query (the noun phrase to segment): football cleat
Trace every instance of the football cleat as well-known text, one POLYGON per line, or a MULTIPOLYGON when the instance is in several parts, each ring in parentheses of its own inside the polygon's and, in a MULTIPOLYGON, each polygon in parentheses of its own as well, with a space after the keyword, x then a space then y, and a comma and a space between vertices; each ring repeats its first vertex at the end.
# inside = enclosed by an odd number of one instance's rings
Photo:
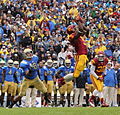
POLYGON ((100 106, 103 107, 109 107, 109 105, 104 103, 100 106))
POLYGON ((89 101, 90 107, 95 107, 94 101, 91 97, 88 101, 89 101))
POLYGON ((7 107, 5 108, 8 109, 13 108, 13 105, 11 104, 7 107))

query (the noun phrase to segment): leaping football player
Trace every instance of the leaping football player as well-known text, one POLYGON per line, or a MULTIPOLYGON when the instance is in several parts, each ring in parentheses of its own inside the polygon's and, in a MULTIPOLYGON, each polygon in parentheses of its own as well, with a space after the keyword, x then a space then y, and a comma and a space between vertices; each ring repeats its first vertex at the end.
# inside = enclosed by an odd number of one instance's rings
POLYGON ((61 84, 62 86, 65 82, 63 81, 69 81, 73 79, 73 78, 77 78, 84 69, 86 66, 87 60, 88 62, 87 53, 87 47, 84 40, 84 36, 88 37, 89 35, 89 29, 84 26, 84 22, 80 16, 77 16, 75 20, 77 25, 69 25, 67 29, 67 32, 69 36, 69 40, 71 44, 75 49, 76 53, 75 57, 74 57, 76 62, 75 67, 74 73, 69 74, 64 77, 65 78, 59 79, 59 83, 61 80, 61 84))
MULTIPOLYGON (((72 106, 71 105, 70 100, 70 95, 73 89, 73 82, 71 81, 63 83, 65 84, 61 86, 61 85, 58 80, 58 87, 60 85, 59 89, 60 95, 60 103, 64 108, 65 104, 65 94, 67 91, 67 97, 68 107, 72 106)), ((74 72, 74 68, 75 67, 71 66, 71 61, 68 59, 66 59, 64 65, 65 66, 60 66, 58 69, 57 73, 56 74, 56 78, 60 79, 58 78, 64 78, 65 75, 66 77, 66 75, 74 72)))

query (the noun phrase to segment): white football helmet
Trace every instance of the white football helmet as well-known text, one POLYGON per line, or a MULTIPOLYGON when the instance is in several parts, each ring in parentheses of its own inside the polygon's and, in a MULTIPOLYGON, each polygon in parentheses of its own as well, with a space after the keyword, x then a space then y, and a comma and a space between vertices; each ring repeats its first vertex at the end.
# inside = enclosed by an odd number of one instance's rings
POLYGON ((104 52, 100 51, 99 53, 98 51, 98 59, 101 63, 102 61, 103 63, 105 56, 104 52))
POLYGON ((33 55, 33 51, 32 50, 27 48, 27 49, 24 50, 24 53, 25 59, 31 59, 33 55))
POLYGON ((11 60, 8 60, 7 65, 8 63, 8 67, 12 67, 13 65, 13 60, 9 59, 11 60))
POLYGON ((5 65, 5 61, 1 60, 0 63, 0 67, 3 67, 5 65))
POLYGON ((66 61, 65 59, 65 65, 68 69, 71 65, 71 62, 68 58, 66 61))
POLYGON ((52 67, 53 63, 54 62, 50 59, 48 60, 47 61, 47 67, 52 67))
POLYGON ((13 63, 16 68, 20 67, 19 66, 19 62, 18 61, 14 61, 14 63, 13 63))

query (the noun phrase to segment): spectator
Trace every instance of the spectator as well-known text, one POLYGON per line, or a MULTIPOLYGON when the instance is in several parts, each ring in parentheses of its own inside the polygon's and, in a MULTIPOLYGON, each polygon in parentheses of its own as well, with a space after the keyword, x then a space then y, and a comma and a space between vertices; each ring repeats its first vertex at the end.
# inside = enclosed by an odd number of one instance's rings
POLYGON ((36 107, 36 101, 37 89, 32 86, 31 86, 27 89, 26 93, 25 106, 28 107, 36 107), (31 96, 31 101, 30 99, 31 96))
POLYGON ((14 48, 14 52, 11 54, 11 58, 13 61, 17 61, 21 62, 23 58, 22 52, 21 54, 17 48, 14 48))
POLYGON ((77 107, 82 107, 83 105, 84 93, 85 89, 85 85, 87 81, 88 73, 87 72, 89 71, 85 68, 83 71, 83 73, 82 71, 80 75, 77 79, 76 77, 75 83, 75 87, 74 91, 75 89, 74 94, 74 106, 77 107), (79 97, 79 102, 78 100, 79 97))
POLYGON ((107 49, 104 51, 106 56, 106 57, 111 58, 113 57, 113 54, 110 48, 110 46, 106 46, 107 49))
POLYGON ((114 69, 112 68, 110 67, 112 67, 112 63, 110 62, 108 62, 106 72, 105 71, 104 84, 105 84, 104 91, 103 96, 104 94, 104 99, 105 99, 107 104, 110 106, 115 106, 117 105, 112 105, 113 101, 114 103, 114 99, 115 93, 117 95, 115 92, 115 90, 117 86, 117 77, 114 69))
POLYGON ((118 61, 120 63, 119 57, 120 47, 119 49, 120 44, 119 40, 120 33, 119 35, 120 22, 119 17, 120 13, 119 8, 119 3, 114 0, 109 1, 99 0, 93 0, 88 2, 85 0, 47 0, 25 0, 27 1, 19 0, 2 0, 0 3, 0 46, 1 50, 0 51, 1 59, 4 59, 6 61, 11 58, 12 59, 21 62, 22 58, 23 58, 22 54, 24 49, 28 47, 28 46, 32 48, 33 52, 38 55, 39 61, 44 60, 51 59, 53 54, 56 54, 57 59, 60 63, 60 65, 63 65, 65 59, 68 58, 73 61, 72 65, 74 65, 74 61, 73 57, 75 52, 73 48, 68 41, 69 37, 66 32, 66 28, 71 24, 77 25, 74 19, 74 17, 79 14, 84 20, 84 25, 90 29, 90 33, 88 37, 85 37, 85 42, 88 47, 88 57, 90 62, 99 51, 105 51, 106 56, 109 57, 113 56, 112 60, 109 58, 114 64, 118 61), (108 48, 110 49, 105 49, 108 48))
MULTIPOLYGON (((118 86, 117 99, 118 106, 120 106, 120 64, 115 64, 115 67, 114 67, 117 77, 118 86)), ((114 97, 115 99, 116 101, 116 97, 114 97)))

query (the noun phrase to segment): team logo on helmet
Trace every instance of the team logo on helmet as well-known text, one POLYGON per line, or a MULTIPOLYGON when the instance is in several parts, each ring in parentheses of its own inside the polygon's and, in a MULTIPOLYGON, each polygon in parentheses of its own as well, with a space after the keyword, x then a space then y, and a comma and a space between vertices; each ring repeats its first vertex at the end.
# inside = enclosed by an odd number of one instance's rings
POLYGON ((53 63, 54 62, 50 59, 46 61, 48 62, 46 63, 47 67, 52 67, 53 63))
POLYGON ((3 67, 5 65, 5 61, 1 60, 0 63, 0 67, 3 67))

